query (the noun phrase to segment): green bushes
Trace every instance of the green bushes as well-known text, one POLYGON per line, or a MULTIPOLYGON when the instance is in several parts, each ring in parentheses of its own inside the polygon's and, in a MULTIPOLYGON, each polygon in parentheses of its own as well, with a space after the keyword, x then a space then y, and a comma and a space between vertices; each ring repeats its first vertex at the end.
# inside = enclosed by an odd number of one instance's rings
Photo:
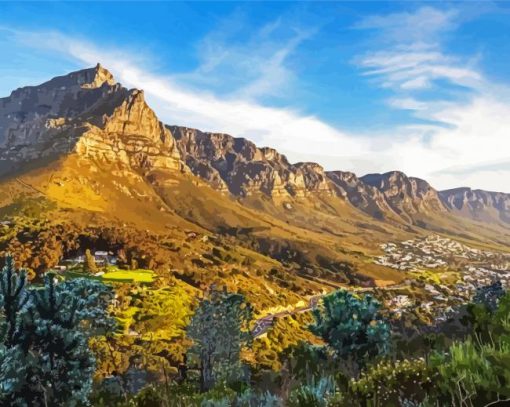
POLYGON ((334 352, 336 357, 342 360, 345 366, 349 365, 347 374, 356 375, 367 362, 377 356, 388 352, 390 341, 390 328, 381 315, 379 302, 369 295, 358 297, 354 294, 345 290, 338 290, 328 295, 323 298, 323 306, 313 311, 315 321, 310 327, 311 331, 322 338, 334 352))
POLYGON ((0 275, 0 366, 0 401, 1 405, 18 406, 34 405, 71 406, 87 403, 89 394, 92 388, 92 379, 95 369, 95 360, 88 346, 88 339, 114 322, 105 315, 106 307, 112 297, 111 290, 100 283, 85 279, 76 280, 57 284, 53 274, 46 274, 43 287, 28 287, 26 279, 26 274, 22 271, 15 270, 12 258, 7 256, 5 266, 0 275))
POLYGON ((343 290, 327 295, 313 314, 314 321, 309 329, 319 337, 296 335, 297 329, 310 324, 310 315, 302 314, 278 320, 269 330, 266 338, 257 338, 258 344, 252 348, 252 310, 242 294, 213 289, 198 305, 192 315, 193 296, 180 281, 171 287, 151 288, 122 285, 117 288, 116 311, 108 315, 113 291, 98 280, 76 279, 58 282, 51 273, 46 275, 43 286, 28 285, 25 273, 14 269, 12 258, 8 258, 0 278, 0 405, 87 405, 115 407, 139 406, 144 407, 355 407, 482 406, 498 402, 500 406, 510 399, 510 296, 498 284, 477 292, 476 303, 463 307, 456 320, 465 322, 461 336, 456 335, 443 324, 437 324, 427 333, 433 338, 444 338, 448 340, 428 340, 424 333, 416 350, 404 334, 400 338, 407 352, 399 352, 390 342, 390 325, 381 315, 380 304, 370 296, 359 296, 343 290), (147 380, 135 387, 127 386, 129 371, 142 374, 147 380), (93 373, 99 378, 107 377, 90 401, 93 373), (115 330, 114 315, 126 328, 115 330), (164 374, 151 376, 161 366, 164 374), (97 362, 90 349, 96 352, 97 362), (403 353, 407 357, 396 360, 403 353))
POLYGON ((424 400, 427 394, 434 386, 438 374, 430 367, 429 367, 424 359, 413 359, 409 360, 399 360, 395 361, 385 360, 371 366, 361 373, 360 379, 352 379, 349 385, 349 392, 353 399, 362 405, 371 403, 375 406, 382 405, 399 405, 401 400, 411 400, 416 402, 420 402, 424 400))
POLYGON ((437 369, 439 373, 437 384, 441 397, 445 400, 451 399, 453 405, 465 406, 474 406, 486 404, 497 399, 510 397, 510 344, 498 342, 494 345, 486 344, 476 344, 471 339, 465 342, 453 344, 446 355, 436 355, 433 359, 433 364, 437 369))
POLYGON ((291 392, 288 402, 289 407, 330 407, 342 405, 343 399, 341 394, 337 390, 337 386, 334 379, 328 376, 316 380, 312 379, 310 383, 299 386, 291 392))
POLYGON ((241 380, 243 375, 240 357, 244 347, 251 342, 250 324, 252 317, 251 305, 247 303, 242 295, 229 293, 225 291, 213 290, 209 296, 201 301, 194 315, 188 328, 188 336, 193 342, 190 352, 190 359, 198 364, 200 375, 200 387, 203 392, 209 390, 219 383, 234 383, 241 380))

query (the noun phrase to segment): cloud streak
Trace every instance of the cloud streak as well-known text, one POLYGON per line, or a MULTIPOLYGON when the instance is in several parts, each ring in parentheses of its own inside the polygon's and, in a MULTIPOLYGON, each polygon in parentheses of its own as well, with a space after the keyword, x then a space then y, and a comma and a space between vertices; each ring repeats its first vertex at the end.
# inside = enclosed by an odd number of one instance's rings
MULTIPOLYGON (((429 8, 405 14, 401 27, 407 34, 402 41, 391 23, 399 19, 394 15, 369 18, 359 23, 357 29, 378 30, 384 34, 385 48, 363 54, 355 59, 367 77, 375 79, 377 84, 394 91, 395 95, 387 102, 391 108, 411 110, 419 118, 430 122, 384 129, 375 134, 346 131, 332 126, 314 116, 292 109, 271 107, 258 102, 257 98, 272 88, 279 75, 292 75, 284 63, 303 38, 297 35, 279 47, 270 47, 256 56, 252 63, 261 65, 260 58, 274 57, 274 66, 265 70, 257 66, 247 84, 226 95, 203 91, 194 86, 186 86, 180 76, 155 74, 147 64, 147 59, 128 50, 108 49, 58 33, 34 33, 13 31, 16 41, 27 46, 34 44, 72 59, 80 65, 91 66, 100 61, 125 86, 144 89, 148 102, 166 123, 200 128, 207 131, 226 132, 238 137, 246 137, 260 145, 271 146, 288 155, 291 161, 317 161, 329 169, 351 170, 359 174, 399 169, 411 175, 428 179, 436 188, 450 188, 464 185, 492 190, 510 191, 510 168, 493 164, 507 161, 510 144, 507 134, 510 127, 510 105, 504 100, 510 93, 500 87, 496 93, 479 70, 448 54, 441 48, 440 35, 456 28, 455 11, 443 12, 429 8), (433 89, 439 79, 468 90, 462 101, 445 99, 432 100, 420 98, 423 89, 433 89)), ((209 52, 198 70, 189 73, 198 84, 202 76, 219 74, 230 58, 237 58, 241 48, 231 48, 222 40, 218 46, 208 40, 209 52)), ((261 31, 260 36, 270 35, 277 25, 278 21, 261 31)))

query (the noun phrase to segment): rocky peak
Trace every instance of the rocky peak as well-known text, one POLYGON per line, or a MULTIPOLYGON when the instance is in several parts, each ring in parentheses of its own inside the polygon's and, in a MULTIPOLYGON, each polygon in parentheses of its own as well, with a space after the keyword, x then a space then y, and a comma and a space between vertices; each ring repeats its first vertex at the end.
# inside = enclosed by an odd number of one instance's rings
POLYGON ((256 193, 262 193, 274 198, 289 197, 301 197, 311 193, 331 193, 329 183, 322 167, 314 163, 300 163, 293 165, 288 162, 287 158, 274 149, 267 147, 259 148, 253 143, 243 138, 235 138, 225 134, 205 133, 195 129, 174 126, 169 128, 176 139, 182 156, 193 172, 206 180, 217 189, 226 190, 235 195, 246 196, 256 193))
POLYGON ((85 89, 90 89, 97 88, 101 87, 105 83, 111 86, 115 85, 117 83, 112 74, 108 70, 104 68, 98 63, 94 68, 88 69, 81 71, 77 71, 77 81, 80 86, 85 89))
POLYGON ((331 180, 337 190, 337 194, 342 196, 350 202, 354 206, 376 218, 381 219, 386 217, 396 215, 386 200, 385 195, 375 187, 361 181, 354 173, 345 171, 330 171, 326 173, 328 178, 331 180))
POLYGON ((317 163, 311 162, 299 162, 292 166, 297 177, 302 177, 302 189, 295 192, 303 196, 310 192, 320 192, 328 194, 332 194, 332 190, 323 167, 317 163))
POLYGON ((462 216, 481 221, 492 222, 499 222, 510 223, 510 194, 480 190, 475 190, 465 187, 441 191, 440 190, 439 195, 445 206, 450 210, 462 216))
POLYGON ((38 86, 25 87, 14 91, 10 97, 0 99, 0 157, 3 161, 2 172, 8 170, 29 161, 57 157, 63 154, 76 153, 84 157, 93 158, 97 161, 114 162, 139 168, 178 168, 180 157, 172 136, 145 101, 143 92, 135 89, 129 90, 116 83, 110 72, 99 64, 95 67, 75 72, 55 78, 38 86))
POLYGON ((413 216, 418 213, 437 212, 435 211, 444 212, 446 210, 436 190, 430 186, 427 182, 419 178, 409 177, 405 174, 399 171, 393 171, 382 174, 368 174, 359 179, 366 184, 377 188, 385 197, 389 205, 394 211, 405 219, 411 221, 413 216))

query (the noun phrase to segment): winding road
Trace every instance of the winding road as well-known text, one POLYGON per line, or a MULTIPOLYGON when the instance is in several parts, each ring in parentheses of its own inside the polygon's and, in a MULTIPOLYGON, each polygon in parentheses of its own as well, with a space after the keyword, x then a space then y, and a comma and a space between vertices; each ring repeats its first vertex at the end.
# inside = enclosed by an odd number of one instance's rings
MULTIPOLYGON (((315 308, 323 296, 330 294, 331 293, 326 293, 310 297, 306 306, 297 308, 290 310, 285 310, 280 312, 269 314, 260 318, 255 321, 255 324, 251 331, 253 338, 259 337, 267 332, 269 328, 273 325, 275 318, 278 318, 305 312, 309 311, 315 308)), ((387 291, 397 290, 408 286, 406 284, 398 284, 394 285, 377 288, 387 291)), ((351 289, 351 291, 358 292, 368 292, 374 289, 374 287, 360 287, 351 289)))

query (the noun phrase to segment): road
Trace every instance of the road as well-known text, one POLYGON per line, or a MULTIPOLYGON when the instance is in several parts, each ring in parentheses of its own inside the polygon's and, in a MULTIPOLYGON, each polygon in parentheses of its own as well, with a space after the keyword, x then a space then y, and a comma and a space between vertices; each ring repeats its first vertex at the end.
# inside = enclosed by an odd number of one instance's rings
POLYGON ((323 295, 319 295, 312 297, 308 300, 308 304, 305 306, 291 310, 287 310, 272 314, 267 315, 256 320, 254 326, 252 330, 252 334, 254 338, 258 337, 266 333, 269 328, 273 325, 274 319, 286 316, 293 315, 309 311, 315 308, 323 295))
MULTIPOLYGON (((316 307, 322 297, 330 293, 324 293, 326 294, 317 295, 310 298, 306 306, 291 310, 287 310, 267 315, 256 320, 252 331, 252 335, 255 339, 267 332, 269 328, 273 325, 274 319, 282 317, 310 311, 316 307)), ((402 283, 403 284, 399 284, 383 287, 377 287, 380 289, 387 291, 394 291, 408 286, 402 283)), ((360 287, 351 289, 351 291, 358 292, 368 292, 374 289, 374 287, 360 287)))

